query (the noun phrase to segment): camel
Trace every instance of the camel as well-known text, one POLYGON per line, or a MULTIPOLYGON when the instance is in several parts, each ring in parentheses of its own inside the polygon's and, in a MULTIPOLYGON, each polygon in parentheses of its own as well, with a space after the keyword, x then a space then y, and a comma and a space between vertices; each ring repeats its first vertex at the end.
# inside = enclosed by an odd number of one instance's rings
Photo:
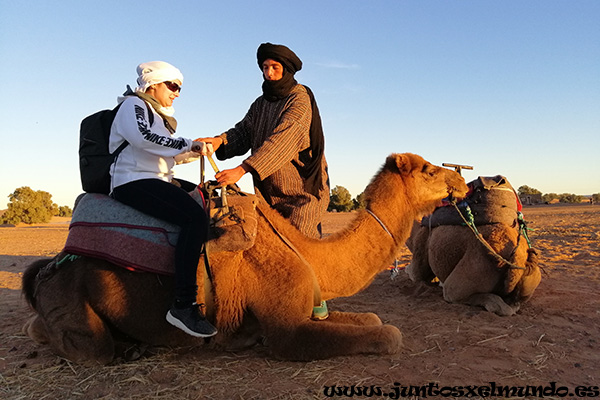
MULTIPOLYGON (((259 342, 265 344, 272 357, 287 360, 313 360, 353 354, 394 354, 402 348, 402 335, 398 327, 383 324, 376 314, 331 311, 328 318, 322 321, 311 320, 317 282, 322 300, 351 296, 368 286, 381 271, 387 269, 410 233, 413 221, 430 213, 448 194, 462 198, 468 190, 463 178, 454 171, 433 165, 416 154, 391 154, 365 190, 366 210, 359 211, 349 228, 321 240, 307 238, 263 201, 257 204, 258 228, 254 246, 244 251, 209 254, 212 286, 206 299, 208 317, 220 331, 208 345, 213 348, 238 349, 251 347, 259 342), (292 246, 283 242, 280 236, 285 236, 292 246)), ((109 364, 117 355, 117 341, 123 335, 148 345, 203 346, 204 341, 187 335, 167 323, 164 317, 172 301, 173 281, 171 277, 142 272, 132 272, 102 260, 86 257, 66 261, 60 253, 49 265, 48 259, 35 261, 23 275, 23 291, 26 299, 36 313, 23 328, 34 341, 49 344, 55 353, 74 362, 86 364, 109 364)), ((202 282, 204 267, 199 267, 198 282, 202 282)))
POLYGON ((450 303, 460 303, 481 307, 500 316, 514 315, 519 309, 521 305, 530 299, 542 279, 536 250, 529 248, 527 241, 523 238, 518 226, 510 226, 504 223, 489 224, 477 226, 476 230, 495 253, 511 264, 506 263, 492 253, 476 236, 468 226, 454 225, 442 225, 432 228, 416 223, 406 245, 413 254, 412 260, 405 270, 412 281, 424 284, 437 284, 432 281, 437 277, 443 289, 443 298, 450 303))

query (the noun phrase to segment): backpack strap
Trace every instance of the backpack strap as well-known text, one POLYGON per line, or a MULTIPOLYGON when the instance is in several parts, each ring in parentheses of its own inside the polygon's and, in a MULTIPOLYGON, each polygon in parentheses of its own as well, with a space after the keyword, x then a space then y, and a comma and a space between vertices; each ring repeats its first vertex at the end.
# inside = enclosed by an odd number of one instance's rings
POLYGON ((115 157, 116 158, 129 144, 129 142, 125 141, 114 151, 116 152, 112 153, 115 157))
POLYGON ((148 115, 150 126, 150 127, 153 125, 154 121, 154 115, 152 111, 151 107, 148 102, 144 101, 144 102, 146 105, 148 111, 148 115))

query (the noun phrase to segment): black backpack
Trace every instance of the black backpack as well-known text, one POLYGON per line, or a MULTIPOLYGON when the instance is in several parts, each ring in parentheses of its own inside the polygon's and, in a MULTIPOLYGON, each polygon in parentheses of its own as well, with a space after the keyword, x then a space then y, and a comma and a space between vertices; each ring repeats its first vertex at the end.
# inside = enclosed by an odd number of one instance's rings
MULTIPOLYGON (((79 155, 79 164, 82 187, 85 192, 92 193, 96 193, 109 194, 111 181, 110 172, 110 167, 115 159, 120 153, 129 143, 126 141, 121 144, 114 153, 111 154, 108 149, 111 126, 122 102, 113 109, 99 111, 89 116, 82 120, 80 128, 79 155)), ((154 116, 147 103, 150 125, 152 125, 154 116)))

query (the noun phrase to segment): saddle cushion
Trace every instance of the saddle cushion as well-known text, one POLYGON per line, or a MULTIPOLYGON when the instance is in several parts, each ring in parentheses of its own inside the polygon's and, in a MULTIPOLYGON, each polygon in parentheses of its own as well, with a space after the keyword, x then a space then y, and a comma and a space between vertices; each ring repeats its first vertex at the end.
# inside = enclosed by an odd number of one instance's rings
POLYGON ((179 234, 179 227, 140 212, 105 195, 87 193, 79 196, 76 202, 64 251, 73 254, 99 258, 129 269, 151 272, 168 275, 174 274, 174 261, 175 247, 179 234))
MULTIPOLYGON (((128 269, 170 275, 174 274, 175 247, 179 236, 179 227, 136 210, 103 194, 84 193, 77 198, 64 251, 71 254, 94 257, 105 260, 128 269)), ((256 207, 257 200, 255 195, 243 193, 243 195, 230 196, 227 214, 223 214, 219 198, 210 200, 211 225, 206 246, 208 254, 219 252, 234 252, 246 250, 254 245, 257 230, 256 207)), ((196 190, 190 193, 200 204, 204 199, 196 190)))

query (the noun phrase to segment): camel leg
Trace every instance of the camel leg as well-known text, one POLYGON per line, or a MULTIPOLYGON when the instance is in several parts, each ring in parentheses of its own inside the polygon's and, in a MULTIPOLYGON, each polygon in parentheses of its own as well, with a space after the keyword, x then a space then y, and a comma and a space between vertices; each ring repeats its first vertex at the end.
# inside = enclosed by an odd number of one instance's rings
POLYGON ((381 326, 382 324, 381 320, 376 314, 372 313, 361 313, 345 312, 331 311, 327 320, 331 322, 342 324, 356 325, 369 326, 381 326))
POLYGON ((402 348, 402 335, 399 329, 391 325, 369 326, 354 325, 350 328, 347 324, 340 324, 326 320, 322 321, 307 320, 292 329, 279 329, 268 339, 274 356, 283 359, 305 361, 355 354, 394 354, 402 348))
POLYGON ((464 303, 475 306, 479 306, 485 308, 487 311, 492 312, 500 316, 510 316, 515 314, 518 310, 520 306, 517 304, 513 306, 508 305, 501 297, 495 294, 489 293, 476 293, 469 297, 464 303))
POLYGON ((264 343, 265 339, 261 327, 260 323, 252 313, 246 313, 243 318, 243 322, 237 330, 231 334, 219 336, 217 336, 217 343, 222 347, 228 351, 239 351, 247 349, 259 344, 264 343))
POLYGON ((493 268, 493 262, 487 258, 479 254, 467 253, 459 262, 456 267, 443 283, 443 289, 444 299, 451 303, 460 303, 483 307, 487 310, 502 316, 512 315, 517 311, 511 307, 499 296, 492 293, 496 288, 499 282, 502 282, 504 275, 501 269, 493 268))
MULTIPOLYGON (((259 323, 253 315, 248 315, 244 317, 244 323, 236 333, 228 338, 227 342, 224 347, 230 351, 242 350, 253 346, 259 343, 268 343, 268 341, 264 336, 259 323)), ((380 319, 375 313, 360 313, 331 311, 327 320, 327 322, 338 324, 352 325, 357 326, 383 326, 380 319)))
POLYGON ((429 283, 436 277, 430 266, 428 256, 428 240, 430 235, 430 231, 428 227, 422 227, 415 224, 408 242, 410 244, 409 247, 412 253, 412 258, 410 263, 405 270, 409 277, 414 282, 424 282, 429 283))
MULTIPOLYGON (((287 263, 286 267, 295 273, 288 273, 284 268, 277 274, 261 275, 261 279, 256 279, 256 289, 247 291, 253 295, 248 300, 247 308, 253 313, 261 324, 268 345, 273 355, 278 358, 292 360, 313 360, 345 355, 364 353, 373 354, 393 354, 401 348, 402 334, 396 327, 389 325, 348 325, 349 321, 378 322, 371 316, 362 316, 332 312, 333 317, 320 321, 310 320, 313 306, 314 289, 312 276, 304 266, 287 263)), ((246 282, 250 284, 249 278, 246 282)))
MULTIPOLYGON (((70 296, 56 296, 56 293, 76 293, 71 286, 76 285, 75 280, 69 280, 67 284, 63 285, 64 280, 53 279, 40 283, 37 299, 43 298, 45 301, 38 301, 36 308, 39 317, 31 323, 29 331, 41 332, 40 327, 44 328, 47 341, 56 353, 75 362, 87 364, 107 364, 112 361, 115 353, 114 340, 108 327, 101 318, 84 299, 76 295, 70 296)), ((59 270, 58 274, 64 272, 59 270)))
POLYGON ((40 344, 47 344, 49 341, 47 332, 42 320, 41 320, 37 314, 28 320, 23 327, 22 332, 31 338, 31 339, 40 344))
POLYGON ((51 321, 46 321, 46 325, 50 344, 59 355, 78 363, 93 365, 98 364, 108 364, 113 360, 115 352, 114 340, 107 326, 87 303, 75 311, 60 310, 60 314, 50 311, 51 321))
POLYGON ((310 319, 312 304, 312 285, 306 285, 304 300, 299 296, 286 301, 279 301, 275 307, 272 302, 269 311, 257 306, 253 311, 263 326, 267 342, 273 355, 277 358, 291 360, 313 360, 353 354, 393 354, 401 349, 402 341, 402 333, 394 326, 377 323, 379 318, 368 315, 364 316, 332 312, 330 317, 323 321, 314 321, 310 319), (355 323, 365 323, 365 325, 359 325, 355 323))

